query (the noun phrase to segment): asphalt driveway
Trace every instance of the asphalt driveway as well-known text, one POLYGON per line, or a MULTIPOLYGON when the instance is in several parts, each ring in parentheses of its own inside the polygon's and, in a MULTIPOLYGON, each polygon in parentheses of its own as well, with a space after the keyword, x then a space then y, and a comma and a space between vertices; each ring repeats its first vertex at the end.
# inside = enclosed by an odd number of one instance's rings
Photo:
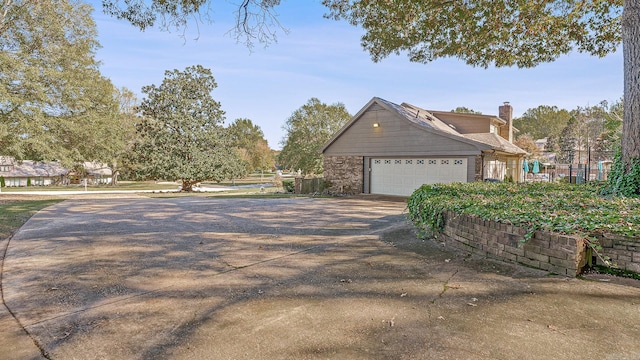
POLYGON ((640 287, 605 282, 551 277, 545 273, 476 259, 449 250, 436 243, 417 239, 405 221, 403 202, 356 199, 287 198, 283 199, 234 199, 189 197, 169 199, 68 200, 39 212, 9 241, 2 270, 2 289, 7 311, 0 312, 0 359, 287 359, 324 358, 347 359, 502 359, 579 358, 640 359, 640 287))

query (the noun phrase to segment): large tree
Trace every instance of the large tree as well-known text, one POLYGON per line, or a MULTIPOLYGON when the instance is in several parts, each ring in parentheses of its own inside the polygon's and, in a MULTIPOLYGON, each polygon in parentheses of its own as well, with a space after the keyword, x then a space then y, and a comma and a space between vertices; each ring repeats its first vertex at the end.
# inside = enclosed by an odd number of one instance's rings
POLYGON ((146 95, 139 107, 142 117, 137 127, 139 140, 134 147, 135 162, 139 165, 138 171, 149 178, 171 180, 181 180, 183 191, 190 191, 196 183, 207 180, 220 181, 232 177, 236 174, 240 160, 235 150, 231 145, 230 136, 222 125, 224 121, 224 113, 219 102, 214 100, 211 93, 217 86, 211 71, 199 65, 188 67, 183 71, 175 70, 165 72, 165 78, 160 86, 150 85, 142 88, 142 92, 146 95))
POLYGON ((19 159, 48 160, 59 160, 68 166, 83 161, 104 160, 105 154, 113 143, 113 137, 122 135, 110 131, 118 112, 118 105, 111 82, 100 74, 97 62, 94 58, 98 44, 95 24, 91 18, 92 7, 76 1, 57 0, 29 1, 25 0, 3 1, 0 5, 0 148, 5 155, 12 155, 19 159))
POLYGON ((264 138, 264 134, 258 125, 256 125, 249 119, 239 118, 229 125, 228 129, 231 137, 233 146, 237 148, 241 157, 245 161, 247 168, 247 172, 262 171, 273 168, 275 164, 275 159, 272 152, 269 148, 267 140, 264 138))
POLYGON ((119 111, 115 114, 110 127, 108 127, 108 133, 106 137, 109 141, 106 145, 106 150, 103 156, 103 161, 109 165, 113 172, 112 186, 116 186, 118 182, 118 178, 121 171, 126 164, 129 154, 133 149, 136 139, 136 123, 139 119, 137 115, 137 108, 138 102, 134 93, 125 87, 115 90, 114 95, 119 105, 119 111))
POLYGON ((311 98, 305 105, 293 112, 282 128, 287 132, 281 143, 283 148, 278 158, 280 165, 289 169, 300 170, 306 174, 320 174, 323 170, 322 156, 318 150, 351 118, 343 103, 328 105, 315 98, 311 98))
POLYGON ((547 138, 553 136, 558 137, 571 117, 571 113, 564 109, 560 109, 556 106, 541 105, 535 108, 531 108, 525 111, 521 117, 514 119, 513 124, 520 132, 520 134, 529 134, 534 140, 538 139, 547 138))

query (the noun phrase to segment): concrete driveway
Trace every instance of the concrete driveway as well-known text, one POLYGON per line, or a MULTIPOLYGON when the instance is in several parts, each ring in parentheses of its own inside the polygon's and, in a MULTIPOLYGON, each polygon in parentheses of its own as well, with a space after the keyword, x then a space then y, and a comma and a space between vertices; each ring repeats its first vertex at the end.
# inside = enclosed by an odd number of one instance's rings
POLYGON ((0 312, 0 359, 352 359, 576 359, 586 357, 604 359, 640 359, 640 290, 634 282, 624 286, 607 282, 551 277, 544 273, 468 257, 433 242, 418 240, 406 223, 401 202, 354 199, 232 199, 191 197, 170 199, 69 200, 46 209, 34 216, 8 243, 2 274, 3 297, 8 311, 0 312))

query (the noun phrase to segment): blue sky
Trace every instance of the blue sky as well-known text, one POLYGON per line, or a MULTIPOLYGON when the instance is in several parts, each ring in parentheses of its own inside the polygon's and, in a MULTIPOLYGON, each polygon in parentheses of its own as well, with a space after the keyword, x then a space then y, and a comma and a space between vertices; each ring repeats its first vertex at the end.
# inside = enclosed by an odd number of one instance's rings
POLYGON ((303 1, 283 0, 279 10, 281 24, 290 30, 290 34, 278 33, 278 42, 265 48, 258 44, 251 52, 226 33, 232 28, 232 6, 215 0, 212 15, 214 23, 186 29, 184 38, 181 31, 166 32, 151 28, 143 32, 126 23, 104 15, 99 1, 90 0, 96 9, 94 14, 102 47, 96 54, 101 63, 101 72, 118 87, 127 87, 141 98, 141 86, 161 84, 165 70, 179 69, 198 64, 211 69, 219 87, 212 94, 225 111, 227 124, 238 118, 248 118, 261 127, 271 148, 279 149, 285 133, 282 128, 289 116, 314 96, 327 104, 342 102, 351 114, 356 114, 374 95, 397 103, 407 102, 428 109, 449 111, 459 106, 464 106, 486 114, 497 114, 499 105, 508 100, 512 104, 516 118, 528 109, 543 105, 553 105, 568 109, 596 104, 603 100, 615 101, 623 95, 623 63, 621 50, 602 59, 581 54, 572 54, 532 69, 504 68, 473 68, 456 59, 445 59, 426 64, 411 63, 403 56, 393 56, 375 64, 360 46, 361 30, 346 23, 323 19, 324 9, 319 0, 303 1))

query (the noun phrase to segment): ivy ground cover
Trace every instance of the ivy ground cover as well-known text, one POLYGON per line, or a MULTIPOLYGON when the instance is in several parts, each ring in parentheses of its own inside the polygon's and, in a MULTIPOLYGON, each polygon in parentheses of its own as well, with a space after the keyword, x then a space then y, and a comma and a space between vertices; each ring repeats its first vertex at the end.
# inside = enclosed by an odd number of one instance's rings
POLYGON ((536 230, 544 230, 588 238, 599 233, 611 233, 640 239, 640 198, 615 198, 600 196, 602 185, 594 184, 577 185, 558 183, 495 183, 476 182, 466 183, 424 185, 413 193, 408 200, 409 217, 418 229, 436 235, 444 226, 444 212, 451 211, 460 214, 474 215, 482 219, 511 224, 528 229, 531 235, 536 230))

